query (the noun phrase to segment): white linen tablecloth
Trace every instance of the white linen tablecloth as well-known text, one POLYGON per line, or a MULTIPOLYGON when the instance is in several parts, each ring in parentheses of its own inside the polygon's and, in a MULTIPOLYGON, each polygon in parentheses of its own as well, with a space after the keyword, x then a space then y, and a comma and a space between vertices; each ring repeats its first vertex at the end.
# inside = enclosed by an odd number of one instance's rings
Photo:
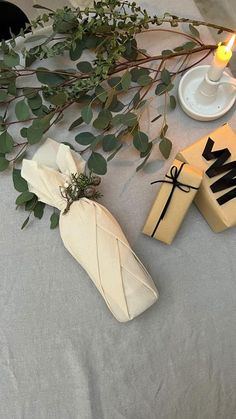
MULTIPOLYGON (((142 227, 157 190, 150 182, 162 178, 177 151, 228 121, 236 129, 235 107, 220 120, 205 123, 192 120, 178 107, 169 117, 169 136, 174 144, 170 159, 166 162, 155 159, 161 155, 156 151, 146 169, 136 174, 135 169, 138 158, 134 150, 127 154, 123 150, 109 165, 109 175, 104 177, 101 189, 104 196, 101 201, 114 215, 122 226, 133 249, 142 260, 155 282, 160 293, 160 300, 145 313, 128 324, 119 324, 110 313, 88 276, 64 248, 57 230, 49 230, 50 208, 41 221, 36 220, 23 231, 19 230, 26 214, 22 211, 15 211, 14 201, 17 195, 13 188, 9 173, 2 173, 0 183, 0 209, 1 213, 0 246, 0 419, 230 419, 236 418, 236 259, 235 228, 215 235, 196 208, 192 206, 175 241, 170 247, 141 234, 142 227)), ((191 0, 165 2, 165 0, 142 2, 150 11, 160 13, 166 11, 189 17, 199 17, 199 13, 191 0)), ((67 131, 68 122, 62 122, 50 131, 50 136, 60 141, 73 139, 75 133, 67 131)), ((158 51, 176 39, 164 33, 160 46, 157 34, 148 39, 152 49, 158 51)))

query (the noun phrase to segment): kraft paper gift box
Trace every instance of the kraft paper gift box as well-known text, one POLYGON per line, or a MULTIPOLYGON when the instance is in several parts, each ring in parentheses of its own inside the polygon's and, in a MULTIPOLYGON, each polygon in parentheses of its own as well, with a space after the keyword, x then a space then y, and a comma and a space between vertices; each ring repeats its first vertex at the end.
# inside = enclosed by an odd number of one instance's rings
POLYGON ((190 146, 186 148, 177 155, 179 159, 190 164, 194 164, 204 171, 203 180, 198 193, 195 198, 195 203, 202 214, 214 232, 220 232, 228 228, 236 225, 236 141, 236 134, 228 124, 225 124, 208 135, 205 136, 190 146))
POLYGON ((186 164, 178 160, 174 160, 164 180, 158 180, 151 183, 162 183, 160 190, 158 192, 143 229, 143 233, 167 244, 171 244, 194 198, 197 192, 202 179, 202 172, 200 169, 188 164, 186 164))

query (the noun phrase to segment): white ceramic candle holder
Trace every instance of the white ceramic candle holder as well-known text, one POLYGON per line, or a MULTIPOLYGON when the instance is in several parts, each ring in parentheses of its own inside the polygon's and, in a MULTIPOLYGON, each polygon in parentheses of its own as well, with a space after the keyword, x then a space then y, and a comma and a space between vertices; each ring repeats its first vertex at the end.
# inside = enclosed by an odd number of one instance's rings
POLYGON ((236 79, 232 78, 227 72, 223 72, 223 74, 219 81, 215 82, 211 81, 208 77, 208 73, 209 65, 201 65, 193 68, 186 72, 179 83, 178 94, 181 106, 185 112, 187 114, 194 119, 202 121, 209 121, 219 118, 231 109, 234 104, 236 97, 236 79))

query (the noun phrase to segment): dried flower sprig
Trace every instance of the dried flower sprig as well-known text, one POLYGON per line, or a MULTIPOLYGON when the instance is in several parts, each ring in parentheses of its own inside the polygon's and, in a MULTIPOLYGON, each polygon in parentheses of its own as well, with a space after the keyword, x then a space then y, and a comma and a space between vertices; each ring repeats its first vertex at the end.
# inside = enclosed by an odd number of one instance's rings
POLYGON ((64 209, 63 214, 65 214, 69 211, 70 207, 74 201, 77 201, 82 198, 86 198, 94 200, 98 199, 103 195, 95 189, 100 184, 101 180, 100 176, 90 174, 89 176, 81 173, 76 173, 70 175, 70 181, 66 182, 63 187, 60 187, 60 192, 62 197, 66 199, 67 203, 65 210, 64 209))

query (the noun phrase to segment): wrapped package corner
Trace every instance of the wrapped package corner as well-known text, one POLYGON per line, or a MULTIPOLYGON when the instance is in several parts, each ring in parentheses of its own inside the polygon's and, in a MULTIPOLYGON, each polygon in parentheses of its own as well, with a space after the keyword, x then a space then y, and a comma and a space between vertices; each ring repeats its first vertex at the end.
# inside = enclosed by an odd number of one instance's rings
POLYGON ((204 171, 202 183, 196 196, 194 202, 214 232, 221 232, 228 228, 232 227, 236 225, 236 179, 233 178, 236 174, 236 134, 227 123, 209 134, 204 136, 183 150, 179 152, 177 157, 182 161, 190 164, 194 164, 204 171))
POLYGON ((189 208, 197 192, 202 179, 202 171, 193 165, 185 164, 175 158, 167 174, 167 179, 168 183, 164 181, 161 185, 143 228, 143 233, 147 235, 163 242, 166 244, 171 244, 178 231, 189 208), (176 170, 180 172, 177 180, 186 186, 186 192, 180 188, 175 187, 165 215, 162 217, 163 210, 172 192, 173 184, 169 179, 171 179, 171 172, 172 168, 176 168, 176 170))
POLYGON ((22 168, 22 177, 28 182, 29 190, 37 195, 40 201, 57 208, 61 211, 59 226, 62 240, 66 248, 86 271, 101 294, 109 308, 118 321, 126 322, 136 317, 158 300, 158 292, 152 279, 143 265, 132 250, 120 226, 108 210, 97 202, 84 198, 73 202, 68 213, 62 214, 67 203, 60 193, 60 187, 66 182, 70 182, 71 173, 83 173, 85 169, 85 162, 79 154, 74 152, 67 146, 48 138, 35 154, 32 160, 23 159, 22 168))

